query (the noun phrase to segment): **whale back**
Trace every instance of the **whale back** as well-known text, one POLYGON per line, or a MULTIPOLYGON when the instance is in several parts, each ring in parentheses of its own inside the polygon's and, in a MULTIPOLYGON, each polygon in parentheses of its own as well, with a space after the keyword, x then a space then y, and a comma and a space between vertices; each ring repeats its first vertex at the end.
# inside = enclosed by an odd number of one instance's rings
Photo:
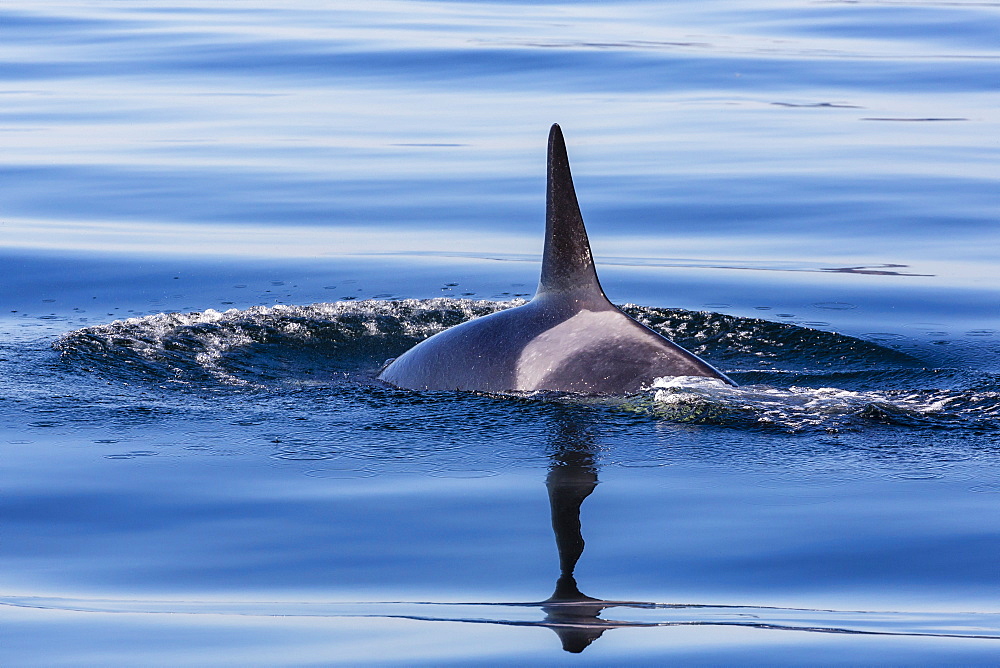
POLYGON ((420 342, 385 367, 378 378, 394 386, 416 390, 457 390, 499 392, 540 390, 605 394, 623 394, 639 391, 661 376, 706 376, 732 383, 728 378, 700 359, 620 311, 607 299, 599 282, 571 174, 563 135, 559 126, 554 124, 549 133, 546 204, 546 228, 541 273, 536 294, 528 304, 465 322, 420 342))

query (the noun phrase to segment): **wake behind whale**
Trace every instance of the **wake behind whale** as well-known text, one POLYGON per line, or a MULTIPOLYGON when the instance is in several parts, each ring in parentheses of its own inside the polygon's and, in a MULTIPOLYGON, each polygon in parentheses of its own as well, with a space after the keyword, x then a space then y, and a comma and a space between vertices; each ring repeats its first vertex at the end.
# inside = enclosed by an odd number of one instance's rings
MULTIPOLYGON (((672 422, 793 432, 893 425, 907 429, 1000 429, 1000 385, 994 380, 901 351, 849 336, 790 324, 704 312, 626 305, 621 308, 645 326, 716 362, 724 364, 741 386, 733 387, 708 379, 663 379, 625 397, 601 399, 607 406, 672 422)), ((400 354, 422 340, 472 319, 509 310, 525 302, 498 302, 442 298, 428 300, 358 301, 142 316, 77 330, 54 342, 69 370, 106 379, 108 383, 153 391, 165 401, 171 396, 207 392, 216 398, 247 391, 269 395, 311 388, 332 395, 383 392, 375 377, 387 354, 400 354)), ((582 395, 541 391, 503 394, 564 402, 592 402, 582 395)), ((394 399, 403 403, 419 399, 414 395, 394 399)), ((454 410, 460 405, 443 397, 454 410)))

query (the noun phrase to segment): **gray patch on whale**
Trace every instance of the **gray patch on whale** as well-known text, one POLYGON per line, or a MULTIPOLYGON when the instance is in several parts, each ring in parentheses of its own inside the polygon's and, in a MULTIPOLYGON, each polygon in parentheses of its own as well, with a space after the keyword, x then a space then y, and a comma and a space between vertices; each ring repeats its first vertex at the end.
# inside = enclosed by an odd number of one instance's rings
POLYGON ((628 394, 649 387, 656 378, 671 376, 703 376, 736 384, 704 361, 623 313, 607 299, 598 279, 572 179, 565 144, 559 125, 551 127, 548 148, 546 227, 541 276, 535 296, 529 303, 472 320, 429 337, 388 364, 378 378, 396 387, 415 390, 507 392, 557 391, 596 394, 628 394))

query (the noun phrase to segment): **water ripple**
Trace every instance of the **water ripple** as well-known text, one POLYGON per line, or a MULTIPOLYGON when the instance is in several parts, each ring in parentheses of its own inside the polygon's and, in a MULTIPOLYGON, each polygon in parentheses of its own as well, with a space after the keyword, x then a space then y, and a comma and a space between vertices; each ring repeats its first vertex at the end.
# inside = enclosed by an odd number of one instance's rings
MULTIPOLYGON (((908 354, 879 344, 903 341, 899 334, 872 333, 869 341, 791 324, 711 313, 626 305, 625 312, 727 371, 744 386, 731 389, 705 379, 664 378, 639 395, 608 403, 677 423, 715 425, 754 430, 843 432, 878 427, 997 430, 1000 426, 1000 389, 992 376, 975 376, 972 388, 965 372, 930 367, 908 354)), ((65 361, 75 368, 96 369, 115 380, 143 384, 165 380, 182 381, 176 389, 229 393, 329 387, 339 392, 383 390, 374 378, 383 362, 446 327, 523 303, 441 298, 429 300, 365 301, 165 314, 127 319, 71 332, 54 343, 65 361)), ((359 426, 367 438, 391 449, 400 432, 420 432, 437 428, 414 416, 380 419, 376 415, 359 426)), ((282 448, 273 456, 282 459, 317 460, 333 457, 337 453, 313 442, 311 432, 290 431, 267 436, 282 448)), ((585 398, 546 393, 512 393, 524 401, 589 402, 585 398)), ((387 390, 408 405, 441 400, 433 395, 387 390)), ((236 423, 251 427, 264 422, 246 414, 236 423)), ((440 451, 460 446, 442 439, 435 447, 440 451)), ((147 407, 140 419, 163 408, 147 407)))

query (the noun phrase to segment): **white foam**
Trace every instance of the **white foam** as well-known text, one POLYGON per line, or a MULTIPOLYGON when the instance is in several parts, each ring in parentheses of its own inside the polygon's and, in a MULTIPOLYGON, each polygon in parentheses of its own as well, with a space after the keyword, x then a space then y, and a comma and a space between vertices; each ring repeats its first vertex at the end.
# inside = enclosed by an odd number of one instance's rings
POLYGON ((657 379, 651 387, 653 402, 679 416, 685 416, 678 409, 689 408, 687 419, 692 419, 710 407, 719 410, 728 410, 756 416, 756 421, 763 424, 777 424, 793 430, 806 427, 831 426, 837 418, 855 416, 866 408, 874 406, 918 417, 933 417, 946 411, 953 396, 938 392, 855 391, 832 387, 811 388, 794 386, 783 388, 764 385, 730 386, 716 379, 700 377, 666 377, 657 379))

